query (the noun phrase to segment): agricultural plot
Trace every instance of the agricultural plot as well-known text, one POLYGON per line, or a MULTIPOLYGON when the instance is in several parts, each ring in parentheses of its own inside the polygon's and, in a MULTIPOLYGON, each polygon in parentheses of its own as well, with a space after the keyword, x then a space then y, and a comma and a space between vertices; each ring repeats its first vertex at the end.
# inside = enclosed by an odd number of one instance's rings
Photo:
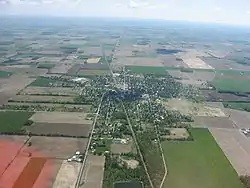
POLYGON ((214 128, 227 128, 231 129, 235 128, 235 125, 233 121, 232 121, 227 117, 216 117, 200 116, 196 116, 195 118, 194 116, 195 125, 193 125, 197 127, 214 128))
POLYGON ((244 135, 237 129, 229 129, 213 128, 209 128, 210 131, 221 148, 239 175, 250 175, 250 165, 248 162, 250 159, 250 139, 248 138, 244 135))
POLYGON ((54 74, 64 74, 68 73, 68 71, 72 68, 73 64, 65 62, 64 60, 63 62, 59 62, 61 63, 55 65, 54 67, 49 70, 49 73, 54 74))
POLYGON ((5 71, 0 70, 0 78, 6 78, 10 77, 13 73, 5 71))
POLYGON ((77 95, 77 91, 72 89, 73 88, 57 87, 37 87, 29 86, 31 87, 27 87, 20 92, 21 95, 53 95, 70 96, 75 96, 77 95))
POLYGON ((130 141, 130 142, 126 144, 112 143, 110 147, 111 147, 111 152, 114 154, 128 153, 136 151, 136 149, 132 141, 130 141))
POLYGON ((102 188, 104 171, 105 157, 103 156, 89 155, 87 156, 86 165, 84 169, 83 174, 81 181, 81 182, 85 182, 80 184, 80 188, 102 188))
POLYGON ((26 103, 24 102, 33 103, 65 103, 74 103, 74 98, 76 97, 70 96, 51 96, 33 95, 17 95, 9 99, 10 102, 21 102, 26 103))
POLYGON ((52 135, 71 136, 84 137, 88 137, 90 132, 91 124, 76 124, 58 123, 35 123, 25 129, 34 134, 41 135, 52 135))
POLYGON ((249 80, 245 79, 226 78, 216 78, 212 81, 212 85, 219 91, 224 92, 250 92, 250 89, 249 80))
POLYGON ((102 70, 94 69, 96 70, 86 69, 82 69, 78 72, 78 76, 83 76, 81 77, 88 76, 86 77, 91 76, 104 75, 109 73, 109 71, 107 70, 102 70))
POLYGON ((69 188, 74 187, 75 184, 77 180, 78 172, 79 174, 81 164, 76 162, 72 162, 70 163, 65 160, 62 163, 62 164, 55 180, 54 185, 53 183, 53 188, 69 188))
POLYGON ((82 113, 78 112, 36 112, 30 119, 34 121, 35 122, 44 123, 42 122, 51 123, 59 123, 76 124, 92 124, 92 121, 90 120, 86 120, 86 114, 81 112, 82 113))
POLYGON ((165 69, 161 67, 157 67, 143 66, 126 66, 126 70, 132 72, 132 73, 143 74, 147 74, 149 73, 159 75, 166 75, 168 74, 166 70, 165 69))
POLYGON ((0 132, 5 133, 17 133, 22 132, 24 131, 23 127, 24 125, 27 121, 32 115, 34 113, 26 112, 19 112, 7 111, 4 111, 0 112, 0 120, 1 118, 0 125, 0 132))
POLYGON ((37 66, 37 68, 46 69, 50 69, 56 66, 54 65, 56 64, 50 63, 39 63, 37 66))
POLYGON ((250 103, 238 102, 225 102, 223 103, 224 107, 233 109, 246 111, 250 111, 250 103))
POLYGON ((207 188, 216 187, 239 188, 244 188, 240 181, 235 171, 207 129, 192 129, 191 133, 194 138, 194 141, 184 142, 168 141, 164 141, 162 145, 169 172, 164 184, 164 187, 187 188, 201 188, 199 187, 207 188))
POLYGON ((38 77, 37 79, 30 84, 30 86, 43 87, 49 87, 59 81, 56 80, 51 78, 45 77, 38 77))
POLYGON ((165 101, 166 106, 174 110, 180 111, 182 114, 194 116, 204 116, 221 117, 225 117, 225 115, 223 111, 219 108, 214 107, 206 105, 205 103, 195 103, 191 101, 180 99, 171 99, 166 102, 165 101))
POLYGON ((34 157, 41 157, 38 155, 42 154, 45 158, 46 157, 54 159, 66 159, 70 157, 78 150, 82 152, 83 153, 85 152, 88 140, 89 139, 83 138, 75 138, 55 137, 34 136, 33 135, 29 141, 32 145, 32 151, 30 151, 28 147, 26 147, 22 149, 22 153, 30 153, 34 157))
POLYGON ((189 135, 188 131, 184 128, 170 128, 168 129, 170 133, 170 134, 165 136, 164 138, 176 140, 174 139, 186 139, 190 136, 189 135))
POLYGON ((154 58, 138 57, 127 57, 125 58, 119 58, 119 60, 123 65, 132 66, 148 66, 163 67, 162 60, 159 58, 154 58))
POLYGON ((250 123, 250 112, 243 111, 231 109, 227 109, 227 113, 232 121, 236 124, 237 128, 250 128, 249 121, 250 123))
POLYGON ((165 55, 163 56, 158 56, 161 58, 162 62, 163 65, 167 67, 187 67, 185 68, 189 67, 185 64, 181 58, 178 58, 174 55, 165 55))

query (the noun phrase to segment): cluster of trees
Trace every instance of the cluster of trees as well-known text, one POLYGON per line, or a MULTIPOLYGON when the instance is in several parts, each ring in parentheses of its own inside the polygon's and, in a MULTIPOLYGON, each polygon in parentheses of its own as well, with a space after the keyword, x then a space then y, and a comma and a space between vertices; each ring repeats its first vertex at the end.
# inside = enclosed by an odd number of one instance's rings
POLYGON ((159 187, 161 183, 161 181, 164 175, 164 166, 163 161, 161 156, 161 152, 159 147, 159 143, 156 141, 157 135, 154 133, 157 131, 148 129, 149 130, 147 130, 143 132, 137 133, 138 144, 139 144, 141 152, 146 163, 146 165, 153 183, 154 187, 159 187))
POLYGON ((144 183, 144 187, 146 188, 150 188, 147 177, 145 173, 144 168, 140 165, 136 168, 135 169, 127 168, 127 166, 119 161, 119 156, 111 155, 106 155, 105 166, 104 177, 103 184, 103 188, 111 188, 115 182, 128 181, 140 181, 144 183))
POLYGON ((243 184, 244 184, 245 188, 250 188, 250 176, 246 175, 242 176, 240 176, 240 179, 243 184))

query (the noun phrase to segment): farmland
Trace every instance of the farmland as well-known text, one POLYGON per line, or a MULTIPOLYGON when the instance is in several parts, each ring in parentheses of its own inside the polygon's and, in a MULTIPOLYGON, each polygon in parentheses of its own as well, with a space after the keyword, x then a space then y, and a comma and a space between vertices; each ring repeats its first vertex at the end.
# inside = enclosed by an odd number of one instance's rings
POLYGON ((6 78, 10 77, 13 73, 5 71, 0 70, 0 78, 6 78))
POLYGON ((196 188, 205 187, 203 188, 214 187, 243 188, 243 186, 239 180, 235 171, 207 129, 192 129, 191 132, 194 138, 194 142, 186 142, 166 141, 162 143, 162 145, 167 163, 169 174, 164 184, 164 187, 174 187, 179 188, 184 187, 191 188, 196 188))
POLYGON ((218 91, 223 92, 250 92, 249 80, 245 79, 226 78, 215 78, 217 79, 213 80, 212 84, 218 91))
POLYGON ((32 116, 33 113, 27 112, 15 112, 7 111, 5 112, 0 112, 0 117, 1 121, 0 124, 1 124, 0 128, 0 132, 7 133, 17 133, 25 131, 23 129, 24 124, 28 121, 27 120, 32 116))

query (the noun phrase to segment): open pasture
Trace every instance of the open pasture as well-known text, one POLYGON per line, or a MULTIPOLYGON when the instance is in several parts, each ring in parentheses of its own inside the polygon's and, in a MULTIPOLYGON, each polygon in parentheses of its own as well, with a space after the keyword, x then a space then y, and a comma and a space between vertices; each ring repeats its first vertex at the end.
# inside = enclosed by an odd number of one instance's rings
POLYGON ((93 125, 89 124, 76 124, 58 123, 34 123, 30 126, 26 127, 26 129, 30 132, 34 134, 43 135, 51 135, 55 134, 59 135, 68 136, 88 137, 90 132, 91 126, 93 125))
POLYGON ((214 117, 216 116, 220 117, 224 117, 225 115, 223 111, 220 108, 209 106, 204 103, 194 103, 194 102, 182 99, 169 99, 166 103, 165 101, 165 105, 173 110, 177 110, 186 115, 197 116, 210 116, 214 117))
POLYGON ((43 123, 41 122, 52 123, 59 123, 76 124, 92 124, 92 121, 90 120, 86 120, 86 114, 81 112, 36 112, 30 119, 38 123, 38 122, 43 123))
POLYGON ((201 188, 199 187, 208 188, 215 187, 240 188, 244 188, 240 181, 234 169, 207 129, 191 129, 191 133, 194 138, 194 141, 183 142, 173 141, 164 141, 162 145, 168 169, 168 175, 165 181, 164 186, 166 188, 172 187, 179 188, 201 188))
POLYGON ((238 129, 234 129, 214 128, 209 128, 210 131, 221 148, 239 175, 250 175, 250 165, 248 162, 250 159, 250 138, 241 133, 238 129))
POLYGON ((194 116, 195 126, 197 127, 214 128, 223 128, 234 129, 235 127, 235 125, 233 121, 232 121, 227 117, 216 117, 200 116, 196 116, 195 118, 194 116))
POLYGON ((21 95, 54 95, 71 96, 75 96, 77 95, 77 91, 72 89, 73 88, 57 87, 42 87, 30 86, 28 87, 27 87, 20 92, 21 95))
POLYGON ((245 79, 226 78, 216 78, 212 81, 212 85, 219 91, 225 92, 229 91, 234 92, 250 92, 250 89, 249 80, 245 79))
POLYGON ((81 181, 85 183, 81 183, 80 188, 102 188, 104 171, 105 158, 104 156, 100 156, 92 155, 91 154, 87 156, 86 165, 84 169, 83 174, 81 181))
POLYGON ((69 102, 70 103, 74 103, 74 97, 72 96, 50 96, 34 95, 17 95, 9 99, 10 102, 27 102, 31 103, 34 102, 41 103, 45 102, 51 103, 55 102, 56 103, 65 103, 69 102))
POLYGON ((32 115, 34 113, 28 112, 23 112, 5 111, 1 111, 0 114, 0 134, 1 132, 6 133, 14 133, 23 132, 23 127, 24 125, 27 121, 32 115))
POLYGON ((76 138, 56 137, 52 137, 36 136, 32 136, 29 141, 32 145, 32 149, 31 153, 28 147, 24 147, 22 150, 22 153, 29 153, 29 151, 33 157, 40 157, 36 155, 42 154, 45 157, 55 159, 66 159, 70 157, 78 150, 82 152, 85 152, 88 140, 89 139, 83 138, 76 138))

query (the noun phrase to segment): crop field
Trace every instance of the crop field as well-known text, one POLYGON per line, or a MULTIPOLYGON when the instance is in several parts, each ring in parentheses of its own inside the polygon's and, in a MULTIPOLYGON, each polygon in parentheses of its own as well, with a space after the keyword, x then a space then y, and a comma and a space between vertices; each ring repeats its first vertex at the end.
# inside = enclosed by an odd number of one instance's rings
POLYGON ((72 89, 73 88, 57 87, 36 87, 30 86, 28 87, 27 87, 20 92, 21 95, 53 95, 70 96, 75 96, 77 95, 77 91, 72 89))
POLYGON ((224 91, 224 92, 228 91, 235 92, 250 92, 250 89, 249 80, 245 79, 241 79, 227 78, 217 78, 212 81, 212 85, 219 91, 224 91))
POLYGON ((132 152, 132 151, 136 150, 134 145, 133 144, 132 140, 131 142, 130 142, 127 144, 112 143, 110 147, 111 147, 111 152, 115 154, 128 153, 132 152))
POLYGON ((74 98, 76 97, 70 96, 50 96, 34 95, 17 95, 9 99, 10 102, 23 102, 36 103, 42 103, 44 102, 51 103, 49 102, 54 103, 52 102, 57 103, 74 103, 74 98))
POLYGON ((0 120, 1 118, 0 125, 0 132, 16 133, 24 131, 23 130, 22 128, 27 121, 32 115, 34 113, 26 112, 19 112, 7 111, 3 112, 4 111, 0 112, 0 120))
POLYGON ((50 85, 59 81, 57 81, 51 78, 43 77, 38 77, 35 81, 30 84, 30 86, 45 87, 47 87, 52 86, 50 85))
POLYGON ((237 129, 231 129, 213 128, 209 128, 210 131, 214 137, 218 144, 224 152, 227 157, 239 175, 241 175, 250 174, 250 165, 248 162, 250 159, 250 142, 249 138, 248 138, 237 129))
POLYGON ((107 70, 101 70, 95 69, 97 70, 86 69, 82 69, 78 72, 78 76, 84 76, 82 77, 86 76, 90 76, 94 75, 92 76, 99 75, 104 75, 109 73, 109 71, 107 70))
POLYGON ((50 123, 59 123, 76 124, 92 124, 92 121, 90 120, 86 120, 86 114, 81 112, 36 112, 30 119, 36 122, 45 123, 43 122, 50 123))
POLYGON ((206 103, 195 103, 191 101, 179 99, 171 99, 166 102, 165 101, 165 105, 173 110, 177 110, 181 112, 182 114, 194 116, 210 116, 215 117, 213 116, 223 117, 225 116, 224 112, 219 108, 210 106, 205 104, 206 103))
POLYGON ((19 177, 16 181, 13 187, 14 188, 24 187, 28 188, 32 188, 42 169, 46 162, 46 159, 44 158, 31 158, 26 166, 23 170, 19 177))
MULTIPOLYGON (((84 152, 86 148, 88 140, 87 138, 76 138, 56 137, 52 137, 36 136, 32 136, 30 140, 28 141, 32 143, 32 147, 34 151, 31 151, 33 157, 38 157, 39 153, 40 153, 45 157, 51 158, 54 159, 66 159, 74 154, 76 150, 78 150, 82 152, 84 152)), ((22 152, 25 153, 30 152, 28 147, 22 148, 22 152)))
POLYGON ((73 162, 70 163, 65 160, 64 160, 59 170, 54 183, 53 186, 53 188, 66 188, 73 187, 75 184, 76 183, 78 174, 80 170, 81 163, 73 162))
POLYGON ((226 113, 230 114, 230 118, 237 126, 237 128, 250 128, 249 121, 250 123, 250 112, 242 111, 241 110, 227 109, 229 111, 226 113))
POLYGON ((224 107, 238 110, 243 110, 250 111, 250 103, 238 102, 223 102, 224 107))
POLYGON ((49 70, 49 72, 53 74, 53 73, 58 74, 64 74, 68 73, 68 72, 71 68, 73 65, 70 63, 68 63, 64 61, 62 62, 59 63, 61 64, 56 64, 54 67, 49 70))
POLYGON ((35 123, 25 129, 34 134, 52 135, 54 134, 68 136, 81 136, 88 137, 90 132, 91 124, 76 124, 58 123, 35 123))
POLYGON ((164 187, 169 188, 169 187, 180 188, 201 188, 221 187, 234 188, 244 188, 240 181, 234 169, 207 129, 192 129, 191 132, 194 138, 194 141, 183 142, 169 141, 164 141, 162 145, 168 168, 168 172, 169 172, 164 184, 164 187))
POLYGON ((230 119, 227 117, 216 117, 200 116, 196 116, 195 118, 194 116, 195 126, 197 127, 214 128, 228 128, 232 129, 235 128, 234 122, 230 119))
POLYGON ((147 74, 149 73, 159 75, 166 75, 168 74, 166 70, 162 67, 158 67, 142 66, 126 66, 126 70, 127 70, 133 73, 142 74, 147 74))
POLYGON ((0 78, 6 78, 10 77, 13 73, 5 71, 0 70, 0 78))
POLYGON ((85 183, 81 183, 80 188, 102 188, 104 172, 105 157, 104 156, 88 155, 87 157, 86 164, 81 181, 85 183))
POLYGON ((56 64, 48 63, 39 63, 37 67, 37 68, 46 69, 50 69, 54 67, 55 65, 56 64))
POLYGON ((82 105, 72 104, 68 104, 42 103, 30 103, 24 102, 26 103, 18 102, 8 102, 7 104, 0 106, 0 110, 1 108, 4 109, 17 110, 40 111, 48 111, 67 112, 83 112, 87 113, 91 111, 91 105, 82 105))

